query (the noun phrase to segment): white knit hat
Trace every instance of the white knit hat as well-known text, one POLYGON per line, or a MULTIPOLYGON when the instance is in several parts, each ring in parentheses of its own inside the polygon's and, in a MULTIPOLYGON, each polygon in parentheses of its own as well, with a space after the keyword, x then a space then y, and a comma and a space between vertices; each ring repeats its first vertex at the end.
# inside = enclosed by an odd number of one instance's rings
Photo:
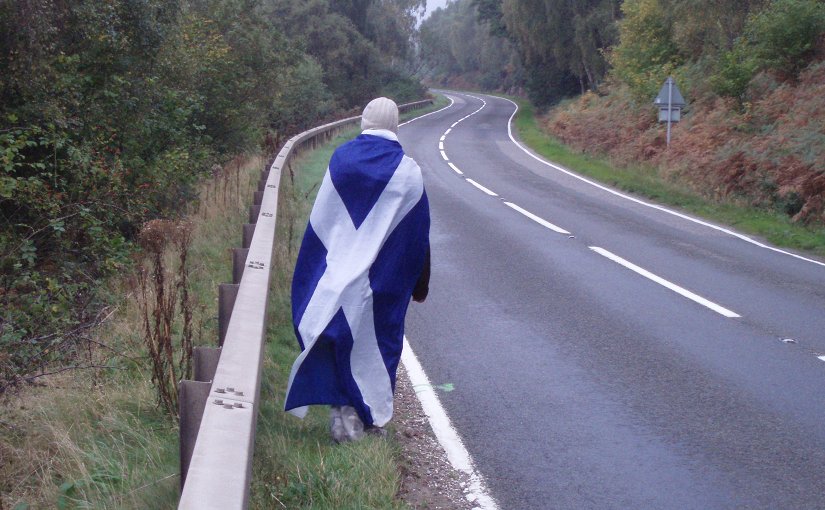
POLYGON ((381 97, 371 100, 363 111, 361 122, 361 126, 362 130, 371 129, 384 129, 397 133, 399 113, 398 108, 395 102, 385 97, 381 97))

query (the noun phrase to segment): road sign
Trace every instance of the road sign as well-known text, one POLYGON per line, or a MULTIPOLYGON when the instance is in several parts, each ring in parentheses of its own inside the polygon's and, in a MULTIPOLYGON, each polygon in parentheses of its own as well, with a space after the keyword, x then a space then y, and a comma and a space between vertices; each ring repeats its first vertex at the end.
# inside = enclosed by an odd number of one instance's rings
POLYGON ((681 117, 681 108, 686 105, 685 99, 676 85, 672 77, 668 77, 654 101, 654 105, 659 106, 659 122, 667 122, 667 144, 669 147, 672 122, 679 122, 681 117))

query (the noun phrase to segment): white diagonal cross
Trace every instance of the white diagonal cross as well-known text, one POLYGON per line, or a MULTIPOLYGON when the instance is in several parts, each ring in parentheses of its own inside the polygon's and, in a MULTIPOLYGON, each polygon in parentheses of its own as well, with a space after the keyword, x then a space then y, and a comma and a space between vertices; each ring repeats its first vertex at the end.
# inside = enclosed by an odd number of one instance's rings
MULTIPOLYGON (((386 240, 398 224, 419 201, 423 192, 423 184, 418 166, 405 156, 375 204, 359 227, 355 227, 341 198, 332 183, 329 170, 325 175, 310 217, 312 228, 327 250, 326 260, 327 266, 312 295, 298 327, 305 348, 293 365, 289 380, 288 394, 298 369, 335 314, 342 307, 354 340, 350 361, 353 376, 365 402, 370 408, 375 426, 383 426, 393 415, 391 382, 377 344, 373 311, 373 296, 369 279, 369 270, 386 240)), ((306 406, 290 411, 301 418, 308 412, 306 406)))

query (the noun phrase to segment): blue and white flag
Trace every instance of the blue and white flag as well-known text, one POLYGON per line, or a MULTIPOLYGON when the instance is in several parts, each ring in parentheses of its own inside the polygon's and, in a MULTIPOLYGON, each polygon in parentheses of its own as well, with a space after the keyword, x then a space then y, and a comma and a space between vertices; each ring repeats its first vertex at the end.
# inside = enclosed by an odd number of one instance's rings
POLYGON ((317 196, 297 260, 292 286, 293 323, 302 351, 292 367, 284 409, 300 417, 305 416, 308 404, 353 405, 366 425, 384 426, 392 417, 395 376, 402 348, 405 315, 413 290, 422 270, 428 249, 429 209, 420 168, 411 158, 405 156, 395 134, 386 130, 367 130, 354 140, 339 147, 333 155, 317 196))

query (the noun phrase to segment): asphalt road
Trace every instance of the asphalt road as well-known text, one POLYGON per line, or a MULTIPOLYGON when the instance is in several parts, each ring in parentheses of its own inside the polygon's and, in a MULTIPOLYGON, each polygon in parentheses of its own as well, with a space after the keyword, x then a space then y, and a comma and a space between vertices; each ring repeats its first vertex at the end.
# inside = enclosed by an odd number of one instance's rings
POLYGON ((516 107, 504 99, 449 93, 453 106, 400 128, 403 148, 421 164, 431 207, 432 280, 427 303, 410 305, 406 335, 433 384, 453 383, 455 389, 438 395, 501 509, 597 508, 602 509, 825 508, 825 264, 774 251, 726 232, 611 193, 535 160, 508 136, 508 121, 516 107))

